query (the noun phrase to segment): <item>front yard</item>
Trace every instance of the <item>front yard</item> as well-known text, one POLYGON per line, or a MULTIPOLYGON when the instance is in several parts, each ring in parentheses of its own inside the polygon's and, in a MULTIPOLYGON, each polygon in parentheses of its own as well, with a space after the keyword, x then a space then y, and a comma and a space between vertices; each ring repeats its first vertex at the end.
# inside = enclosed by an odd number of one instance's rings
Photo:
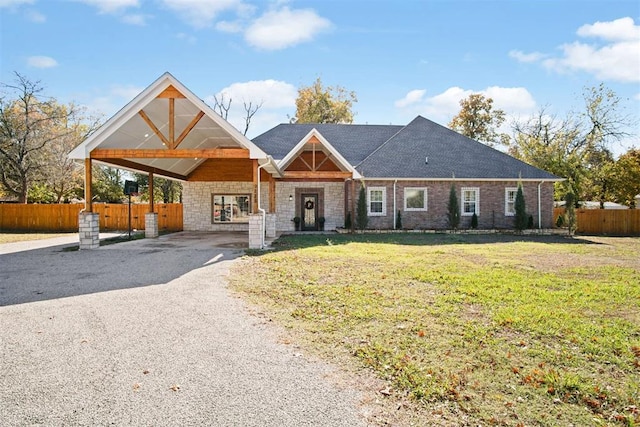
MULTIPOLYGON (((364 235, 286 236, 275 242, 276 251, 244 258, 231 276, 232 286, 289 331, 294 340, 304 348, 348 369, 373 371, 385 384, 378 395, 399 408, 400 418, 421 425, 591 426, 640 425, 640 238, 478 236, 435 234, 364 235)), ((384 416, 374 421, 384 423, 384 416)))

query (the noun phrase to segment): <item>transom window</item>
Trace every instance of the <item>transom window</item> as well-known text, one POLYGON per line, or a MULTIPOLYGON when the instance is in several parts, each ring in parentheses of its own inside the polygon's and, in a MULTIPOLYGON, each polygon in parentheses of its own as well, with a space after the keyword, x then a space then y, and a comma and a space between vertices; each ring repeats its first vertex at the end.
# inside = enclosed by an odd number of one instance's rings
POLYGON ((427 189, 422 187, 420 188, 409 187, 404 189, 404 211, 427 211, 427 189))
POLYGON ((386 187, 370 187, 367 189, 368 201, 368 215, 373 216, 386 216, 386 187))
POLYGON ((462 216, 472 216, 474 213, 479 216, 479 188, 468 188, 462 187, 462 207, 462 216))
POLYGON ((247 223, 249 220, 250 208, 251 204, 249 195, 230 195, 212 195, 213 201, 212 223, 247 223))
POLYGON ((505 216, 515 216, 515 201, 517 192, 517 188, 505 188, 505 216))

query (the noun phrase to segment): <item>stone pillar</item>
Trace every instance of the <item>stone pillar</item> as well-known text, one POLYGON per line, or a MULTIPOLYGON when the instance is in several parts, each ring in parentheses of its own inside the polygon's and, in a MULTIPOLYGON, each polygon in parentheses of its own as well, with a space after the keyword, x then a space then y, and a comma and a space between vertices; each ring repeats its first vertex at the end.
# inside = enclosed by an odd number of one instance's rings
POLYGON ((266 237, 271 238, 276 237, 276 214, 267 214, 266 217, 266 237))
POLYGON ((158 223, 158 213, 153 212, 145 213, 145 238, 155 238, 159 236, 158 223))
POLYGON ((264 232, 262 226, 262 214, 251 214, 249 218, 249 249, 262 249, 262 240, 264 232))
POLYGON ((91 212, 79 212, 79 249, 99 249, 99 214, 91 212))

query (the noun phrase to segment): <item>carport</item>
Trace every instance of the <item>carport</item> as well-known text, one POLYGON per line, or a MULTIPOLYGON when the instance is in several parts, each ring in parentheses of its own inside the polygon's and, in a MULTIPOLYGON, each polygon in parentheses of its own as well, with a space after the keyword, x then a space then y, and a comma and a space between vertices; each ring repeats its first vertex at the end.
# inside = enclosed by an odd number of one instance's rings
POLYGON ((251 212, 249 216, 249 247, 263 247, 267 212, 275 212, 275 198, 269 197, 268 206, 264 207, 260 195, 261 175, 271 183, 272 177, 282 175, 272 158, 254 144, 169 73, 165 73, 124 107, 70 153, 68 157, 84 161, 85 171, 85 208, 79 216, 80 249, 91 249, 99 247, 99 223, 97 214, 93 212, 91 188, 93 162, 100 162, 129 170, 149 174, 150 211, 145 215, 145 235, 152 238, 158 236, 158 223, 153 202, 153 177, 158 176, 181 181, 189 181, 196 170, 203 165, 215 169, 215 179, 225 180, 222 176, 234 170, 243 170, 241 179, 252 183, 251 212))

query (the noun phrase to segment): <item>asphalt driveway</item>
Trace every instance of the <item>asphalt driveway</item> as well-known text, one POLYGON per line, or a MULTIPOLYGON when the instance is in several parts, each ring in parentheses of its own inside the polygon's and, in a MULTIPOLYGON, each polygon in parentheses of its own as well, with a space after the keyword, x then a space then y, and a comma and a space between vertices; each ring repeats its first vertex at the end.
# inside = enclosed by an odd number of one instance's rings
POLYGON ((230 294, 224 281, 230 266, 242 253, 247 235, 204 235, 179 233, 172 235, 117 244, 90 251, 63 251, 69 244, 18 250, 0 249, 0 418, 3 426, 28 425, 150 425, 281 426, 365 426, 360 415, 358 392, 340 385, 334 378, 341 377, 334 368, 303 356, 294 346, 279 343, 276 330, 260 317, 252 315, 244 303, 230 294))

